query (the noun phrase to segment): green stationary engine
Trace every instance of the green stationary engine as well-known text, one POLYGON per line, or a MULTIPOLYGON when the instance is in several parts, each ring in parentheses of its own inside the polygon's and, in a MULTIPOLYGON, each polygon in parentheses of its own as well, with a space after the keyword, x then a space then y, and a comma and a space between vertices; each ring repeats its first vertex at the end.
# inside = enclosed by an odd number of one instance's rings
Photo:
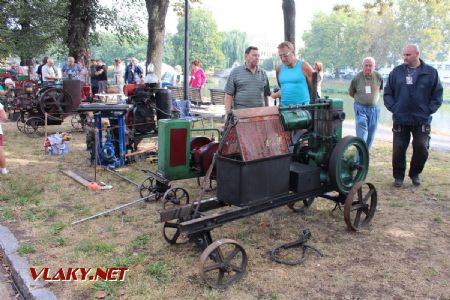
MULTIPOLYGON (((283 126, 286 131, 292 131, 291 137, 292 141, 291 151, 293 155, 293 160, 301 164, 295 167, 300 168, 304 165, 320 167, 320 174, 319 176, 321 185, 330 185, 342 194, 347 194, 353 186, 355 182, 363 181, 367 175, 369 163, 369 157, 366 145, 362 140, 356 137, 349 136, 342 139, 342 124, 345 117, 342 100, 322 99, 318 99, 314 104, 299 106, 293 106, 284 108, 280 108, 280 115, 283 126)), ((296 191, 300 188, 296 186, 296 191)))

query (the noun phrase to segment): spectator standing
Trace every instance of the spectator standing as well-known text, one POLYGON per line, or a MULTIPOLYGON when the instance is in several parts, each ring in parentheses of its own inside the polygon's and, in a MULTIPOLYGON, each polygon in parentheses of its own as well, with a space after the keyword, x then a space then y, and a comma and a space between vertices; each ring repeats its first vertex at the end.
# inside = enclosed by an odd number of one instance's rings
POLYGON ((138 84, 142 82, 143 76, 143 71, 142 67, 138 65, 138 60, 134 57, 132 57, 131 60, 130 64, 126 67, 125 76, 125 83, 128 84, 138 84))
POLYGON ((406 170, 406 153, 412 134, 412 144, 413 152, 410 165, 409 175, 414 186, 418 186, 422 183, 419 176, 422 172, 428 158, 428 154, 432 118, 431 115, 437 111, 443 102, 443 88, 437 70, 424 62, 420 57, 420 51, 418 45, 410 44, 404 47, 402 52, 404 63, 394 68, 389 75, 384 92, 384 103, 387 109, 392 112, 393 122, 393 151, 392 160, 394 183, 394 187, 402 187, 406 170))
POLYGON ((63 79, 79 79, 80 77, 80 75, 81 69, 79 65, 75 63, 75 61, 74 57, 69 56, 67 59, 67 63, 65 64, 64 65, 61 70, 63 79))
POLYGON ((282 64, 276 68, 276 73, 278 84, 280 88, 278 91, 271 94, 272 99, 281 98, 280 102, 280 106, 298 105, 309 104, 310 98, 310 93, 312 85, 312 74, 313 70, 307 62, 296 58, 293 43, 286 41, 278 45, 278 51, 282 64))
POLYGON ((79 80, 81 81, 82 85, 82 86, 89 85, 89 72, 85 65, 84 64, 82 60, 81 59, 78 63, 79 67, 80 67, 79 80))
POLYGON ((258 65, 260 56, 258 48, 250 45, 245 51, 245 65, 235 67, 231 72, 225 86, 225 96, 224 100, 225 110, 227 114, 230 113, 232 108, 236 109, 268 106, 268 98, 270 91, 268 78, 266 72, 258 65))
POLYGON ((89 69, 89 73, 91 85, 91 89, 92 95, 93 95, 97 94, 99 89, 98 82, 98 78, 96 74, 97 63, 95 59, 91 59, 90 62, 89 69))
POLYGON ((54 66, 54 62, 52 58, 48 58, 46 63, 42 68, 43 87, 44 86, 53 86, 58 79, 59 79, 57 71, 56 71, 54 66))
POLYGON ((355 75, 351 82, 348 93, 354 100, 355 121, 356 135, 363 140, 364 140, 369 150, 370 150, 373 143, 379 119, 380 110, 378 103, 380 96, 380 92, 383 88, 383 79, 381 74, 375 71, 376 64, 374 57, 367 57, 363 59, 362 66, 363 70, 355 75))
POLYGON ((19 67, 17 63, 14 63, 11 67, 9 71, 14 81, 17 81, 18 79, 18 75, 20 75, 19 72, 19 67))
POLYGON ((42 68, 45 64, 46 65, 48 57, 46 55, 42 60, 42 64, 38 66, 36 73, 38 74, 39 79, 41 83, 42 85, 43 83, 42 72, 42 68))
POLYGON ((317 94, 318 98, 321 98, 322 96, 321 86, 324 76, 323 63, 319 61, 316 61, 313 68, 314 71, 317 72, 317 94))
POLYGON ((15 85, 14 81, 10 78, 6 78, 4 84, 4 86, 0 84, 0 104, 4 104, 4 108, 2 108, 6 111, 8 108, 8 98, 13 98, 15 97, 15 93, 14 91, 15 85))
POLYGON ((100 93, 105 93, 107 88, 107 66, 103 63, 101 59, 97 59, 96 62, 96 67, 95 74, 98 81, 98 88, 100 93))
POLYGON ((180 83, 180 79, 179 77, 181 73, 181 66, 177 65, 178 66, 175 66, 173 70, 171 69, 167 70, 162 77, 161 82, 163 84, 161 84, 163 88, 167 86, 175 86, 180 83))
POLYGON ((117 85, 118 85, 120 93, 122 93, 123 89, 124 81, 124 68, 120 58, 115 58, 114 63, 114 71, 113 69, 114 75, 114 84, 117 85))
POLYGON ((4 108, 3 104, 0 103, 0 173, 1 175, 5 175, 9 173, 8 169, 6 167, 6 160, 4 151, 3 147, 4 141, 2 128, 1 123, 6 121, 7 120, 7 116, 5 111, 4 108))
POLYGON ((194 60, 191 65, 192 67, 191 73, 191 77, 189 82, 189 86, 191 87, 204 88, 206 81, 206 76, 203 69, 200 67, 200 63, 198 60, 194 60))

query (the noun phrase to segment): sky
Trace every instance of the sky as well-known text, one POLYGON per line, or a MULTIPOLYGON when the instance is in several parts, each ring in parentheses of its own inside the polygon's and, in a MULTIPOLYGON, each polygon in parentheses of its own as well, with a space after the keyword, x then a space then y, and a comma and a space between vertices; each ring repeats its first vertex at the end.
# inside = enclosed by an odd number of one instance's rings
MULTIPOLYGON (((219 31, 227 31, 235 29, 246 32, 250 41, 255 40, 263 40, 273 43, 278 43, 282 41, 284 37, 282 4, 282 0, 202 0, 202 7, 211 10, 214 18, 217 23, 219 31)), ((296 0, 296 39, 300 40, 303 31, 310 29, 310 24, 313 18, 314 14, 321 12, 330 13, 335 5, 340 4, 348 4, 357 9, 361 9, 363 4, 369 0, 296 0)), ((176 32, 177 17, 173 12, 170 6, 166 21, 166 31, 174 33, 176 32)))

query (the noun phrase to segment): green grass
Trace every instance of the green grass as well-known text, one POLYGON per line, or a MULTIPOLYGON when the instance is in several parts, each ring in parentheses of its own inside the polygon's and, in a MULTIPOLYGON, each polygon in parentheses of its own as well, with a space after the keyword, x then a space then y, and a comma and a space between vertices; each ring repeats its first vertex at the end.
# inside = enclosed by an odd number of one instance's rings
POLYGON ((65 240, 63 238, 59 237, 56 237, 51 239, 51 244, 58 247, 61 247, 65 245, 65 240))
POLYGON ((50 232, 55 235, 59 234, 65 227, 66 225, 64 223, 60 222, 56 222, 50 225, 50 232))
POLYGON ((92 251, 94 248, 93 244, 91 241, 87 240, 81 240, 75 248, 75 252, 87 253, 92 251))
POLYGON ((98 253, 110 253, 114 251, 114 246, 103 242, 98 242, 95 246, 95 251, 98 253))
POLYGON ((0 221, 12 220, 16 218, 15 217, 14 211, 7 207, 0 207, 0 221))
POLYGON ((22 256, 28 254, 35 253, 35 249, 33 245, 28 243, 23 243, 22 245, 21 243, 18 249, 18 254, 22 256))
POLYGON ((149 238, 148 234, 141 234, 143 235, 138 235, 133 242, 133 247, 136 248, 140 248, 144 246, 148 243, 149 239, 149 238))
POLYGON ((146 273, 154 278, 160 283, 165 283, 169 282, 170 278, 169 272, 169 268, 167 263, 160 261, 149 264, 147 267, 146 272, 146 273))
POLYGON ((28 221, 31 222, 42 221, 46 221, 56 216, 57 212, 55 209, 51 208, 32 207, 28 209, 23 213, 23 218, 28 221))

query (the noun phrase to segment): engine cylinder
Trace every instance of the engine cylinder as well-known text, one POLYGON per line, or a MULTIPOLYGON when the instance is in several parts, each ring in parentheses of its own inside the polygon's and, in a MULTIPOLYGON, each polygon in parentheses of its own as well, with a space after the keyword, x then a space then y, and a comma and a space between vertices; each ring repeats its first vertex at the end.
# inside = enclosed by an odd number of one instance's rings
POLYGON ((167 89, 155 89, 156 91, 156 97, 155 95, 156 100, 157 114, 157 118, 158 120, 163 119, 169 119, 171 116, 172 103, 171 102, 171 91, 167 89))
POLYGON ((310 112, 306 110, 303 110, 299 109, 297 110, 291 110, 281 111, 280 114, 284 130, 289 131, 296 129, 308 129, 312 123, 312 117, 310 112))

